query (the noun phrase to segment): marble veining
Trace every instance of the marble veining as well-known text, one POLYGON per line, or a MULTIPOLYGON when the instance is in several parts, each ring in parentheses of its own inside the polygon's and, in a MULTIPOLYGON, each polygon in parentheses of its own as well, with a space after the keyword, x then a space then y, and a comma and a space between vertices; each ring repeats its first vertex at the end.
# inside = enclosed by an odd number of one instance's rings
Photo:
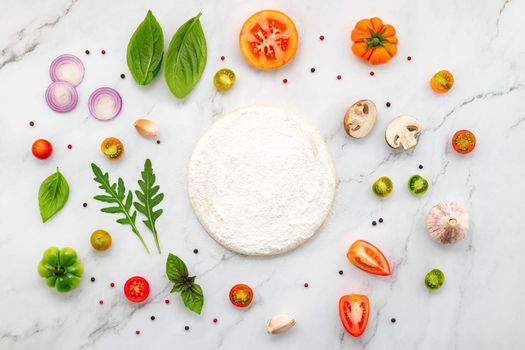
MULTIPOLYGON (((523 268, 525 164, 523 140, 525 133, 525 42, 521 37, 525 0, 361 1, 330 0, 204 1, 1 0, 0 27, 0 165, 0 254, 3 267, 0 304, 0 349, 105 349, 122 348, 252 349, 521 349, 525 320, 523 268), (251 104, 271 104, 298 114, 321 131, 332 153, 338 179, 333 208, 321 230, 309 241, 289 254, 273 257, 246 257, 225 250, 205 233, 193 213, 187 195, 187 167, 193 147, 206 128, 226 112, 251 104), (160 75, 149 87, 136 86, 126 66, 125 52, 130 35, 150 8, 164 29, 166 48, 177 27, 200 11, 208 46, 208 62, 200 84, 184 101, 174 98, 160 75), (165 211, 157 222, 162 253, 148 256, 128 228, 117 224, 92 198, 98 191, 88 164, 95 162, 114 179, 120 176, 133 188, 146 157, 151 159, 165 198, 161 206, 165 211), (266 8, 280 9, 294 19, 301 37, 297 57, 287 66, 271 73, 253 70, 238 51, 237 34, 244 20, 255 11, 266 8), (378 16, 396 27, 400 41, 398 55, 387 66, 371 67, 352 57, 348 35, 357 19, 378 16), (57 115, 46 106, 43 94, 49 82, 49 63, 62 52, 79 56, 87 69, 75 111, 57 115), (43 252, 50 245, 75 247, 85 268, 85 276, 79 288, 64 296, 45 286, 35 270, 43 252), (436 202, 447 200, 461 202, 471 217, 471 232, 462 243, 443 247, 429 239, 425 226, 427 212, 436 202), (165 276, 164 267, 168 251, 183 258, 205 292, 205 304, 200 317, 186 310, 165 276), (37 201, 38 186, 58 165, 72 189, 65 208, 45 225, 40 222, 37 201), (339 296, 351 293, 366 293, 373 304, 368 329, 361 338, 352 338, 341 326, 337 310, 339 296), (366 239, 381 248, 391 263, 394 275, 384 278, 369 275, 351 266, 344 254, 355 239, 366 239), (389 149, 384 140, 384 130, 391 119, 403 113, 417 117, 424 126, 418 146, 410 152, 389 149), (342 123, 345 111, 353 102, 365 98, 373 100, 379 109, 376 126, 366 138, 359 140, 347 138, 342 123), (121 93, 124 105, 120 117, 104 124, 90 117, 86 105, 90 92, 101 86, 111 86, 121 93), (153 293, 145 304, 131 305, 122 295, 123 282, 132 275, 142 275, 149 279, 153 293), (226 298, 230 287, 239 281, 251 285, 257 295, 250 310, 235 310, 226 298), (468 156, 457 155, 450 146, 451 135, 458 129, 471 129, 479 139, 476 150, 468 156), (451 93, 437 97, 428 86, 428 79, 439 69, 448 69, 455 74, 456 84, 451 93), (117 136, 126 144, 126 154, 119 162, 107 162, 99 150, 100 141, 107 136, 117 136), (264 326, 273 315, 284 312, 295 316, 298 324, 287 333, 269 337, 264 326), (211 81, 216 70, 227 66, 237 73, 236 87, 226 93, 216 93, 211 81), (140 137, 133 128, 134 119, 147 117, 160 126, 160 143, 140 137), (93 252, 88 237, 97 228, 110 231, 115 245, 106 253, 93 252), (29 149, 34 139, 49 138, 56 150, 47 162, 34 159, 29 149), (380 201, 369 190, 374 180, 383 175, 391 177, 396 188, 390 197, 380 201), (421 281, 431 268, 443 269, 447 280, 441 290, 429 294, 421 281), (430 189, 422 198, 413 197, 405 187, 409 177, 419 173, 430 182, 430 189), (371 222, 381 217, 385 222, 374 227, 371 222)), ((154 241, 144 226, 139 227, 151 249, 154 241)))

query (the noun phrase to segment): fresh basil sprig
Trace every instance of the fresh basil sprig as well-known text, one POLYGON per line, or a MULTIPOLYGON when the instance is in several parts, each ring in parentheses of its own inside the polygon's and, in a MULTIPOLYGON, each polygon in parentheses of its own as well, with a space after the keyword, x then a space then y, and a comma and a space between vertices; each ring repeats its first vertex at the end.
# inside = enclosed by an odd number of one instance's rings
POLYGON ((137 28, 131 38, 127 48, 127 63, 132 76, 139 85, 147 85, 158 75, 163 57, 164 49, 164 38, 162 29, 150 9, 145 18, 137 28))
POLYGON ((58 166, 56 172, 46 178, 42 183, 39 189, 38 199, 40 212, 42 220, 44 223, 61 210, 67 201, 69 196, 69 186, 64 176, 60 172, 58 166))
POLYGON ((181 292, 181 298, 185 306, 192 311, 200 315, 204 302, 204 298, 202 288, 194 282, 196 277, 195 275, 190 277, 185 263, 178 257, 170 253, 169 254, 166 264, 166 273, 170 281, 174 283, 171 293, 177 292, 181 292))
POLYGON ((99 184, 99 188, 105 191, 106 195, 100 195, 94 196, 94 199, 102 202, 115 204, 115 206, 107 207, 101 209, 102 212, 113 214, 123 214, 124 217, 117 219, 117 223, 130 225, 134 233, 139 239, 149 255, 150 252, 139 232, 136 226, 137 211, 132 211, 133 195, 131 190, 128 191, 126 196, 126 189, 122 178, 118 178, 118 182, 111 184, 108 173, 103 173, 99 167, 92 162, 91 166, 95 176, 94 180, 99 184))
POLYGON ((151 161, 147 158, 144 165, 144 169, 141 173, 142 180, 138 180, 138 184, 142 192, 138 190, 135 191, 136 197, 138 198, 138 202, 134 202, 134 206, 136 210, 147 217, 143 222, 149 229, 152 232, 158 252, 161 253, 160 245, 159 244, 157 231, 155 225, 155 223, 158 218, 163 213, 163 209, 154 210, 154 207, 158 205, 164 198, 164 193, 159 193, 160 186, 155 184, 156 177, 153 171, 151 161))
POLYGON ((205 36, 199 19, 201 12, 198 15, 190 19, 177 30, 170 43, 167 53, 165 63, 165 72, 164 70, 165 79, 170 90, 177 98, 181 99, 188 95, 193 89, 200 79, 205 68, 207 56, 207 49, 205 36))

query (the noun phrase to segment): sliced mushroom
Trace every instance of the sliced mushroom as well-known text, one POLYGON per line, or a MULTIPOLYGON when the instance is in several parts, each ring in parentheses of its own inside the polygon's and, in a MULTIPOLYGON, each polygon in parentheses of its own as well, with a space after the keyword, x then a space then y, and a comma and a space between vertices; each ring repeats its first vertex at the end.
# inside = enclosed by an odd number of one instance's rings
POLYGON ((377 117, 377 110, 375 104, 370 100, 359 100, 351 106, 347 111, 344 118, 344 126, 348 135, 355 138, 362 138, 369 134, 375 124, 377 117))
POLYGON ((405 150, 409 150, 416 146, 418 142, 417 136, 421 130, 421 123, 415 118, 407 115, 394 118, 389 124, 386 129, 385 135, 386 141, 390 147, 395 148, 399 148, 401 145, 405 150))

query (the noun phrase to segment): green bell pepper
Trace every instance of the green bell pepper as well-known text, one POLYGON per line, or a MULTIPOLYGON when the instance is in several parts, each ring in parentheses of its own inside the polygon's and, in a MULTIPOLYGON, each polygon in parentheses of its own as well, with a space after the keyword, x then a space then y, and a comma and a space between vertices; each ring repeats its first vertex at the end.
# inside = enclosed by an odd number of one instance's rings
POLYGON ((70 248, 64 248, 60 249, 55 247, 49 247, 44 253, 38 267, 38 272, 41 277, 45 278, 45 282, 49 287, 54 288, 61 293, 70 291, 76 288, 80 283, 83 272, 82 264, 77 259, 77 255, 74 249, 70 248))

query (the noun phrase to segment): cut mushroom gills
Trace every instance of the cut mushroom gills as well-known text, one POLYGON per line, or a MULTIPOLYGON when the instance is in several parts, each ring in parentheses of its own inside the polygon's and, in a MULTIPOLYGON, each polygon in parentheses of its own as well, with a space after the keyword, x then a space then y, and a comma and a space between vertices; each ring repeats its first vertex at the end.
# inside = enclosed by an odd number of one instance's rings
POLYGON ((418 141, 417 137, 421 130, 421 124, 416 118, 409 116, 404 115, 395 118, 391 121, 387 127, 385 134, 385 138, 388 145, 393 148, 398 148, 402 146, 404 150, 409 150, 413 148, 417 145, 418 141))
POLYGON ((368 135, 374 127, 377 117, 377 110, 375 104, 370 100, 359 100, 351 106, 347 111, 344 118, 344 128, 348 135, 355 138, 362 138, 368 135))

